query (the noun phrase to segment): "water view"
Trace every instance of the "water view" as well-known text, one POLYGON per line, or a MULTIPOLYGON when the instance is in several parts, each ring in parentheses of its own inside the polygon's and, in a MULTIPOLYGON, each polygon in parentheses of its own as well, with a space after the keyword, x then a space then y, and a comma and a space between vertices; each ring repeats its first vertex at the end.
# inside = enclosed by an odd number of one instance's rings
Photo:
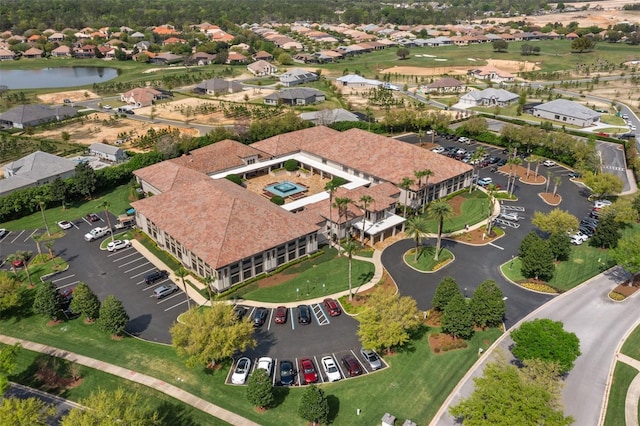
POLYGON ((79 67, 49 68, 37 70, 2 70, 0 65, 0 85, 6 86, 11 89, 61 88, 87 85, 95 83, 101 83, 117 77, 119 70, 112 68, 90 67, 83 66, 79 67))

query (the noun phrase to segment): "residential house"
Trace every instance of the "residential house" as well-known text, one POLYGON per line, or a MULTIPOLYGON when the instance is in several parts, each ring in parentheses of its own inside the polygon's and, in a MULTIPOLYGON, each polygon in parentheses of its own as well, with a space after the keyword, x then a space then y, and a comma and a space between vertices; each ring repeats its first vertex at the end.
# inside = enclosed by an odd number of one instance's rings
POLYGON ((515 78, 513 74, 499 69, 495 66, 487 65, 468 71, 468 74, 478 79, 483 80, 488 80, 497 83, 509 82, 513 82, 515 78))
POLYGON ((532 108, 532 114, 537 117, 547 119, 581 127, 588 127, 594 125, 600 121, 601 114, 576 102, 563 99, 557 99, 552 101, 537 105, 532 108))
POLYGON ((64 41, 65 37, 65 35, 59 32, 56 32, 48 36, 48 38, 47 38, 49 42, 60 42, 64 41))
POLYGON ((136 107, 144 107, 153 105, 156 100, 171 96, 168 92, 149 87, 143 87, 141 88, 136 88, 121 94, 121 101, 136 107))
POLYGON ((229 52, 227 58, 226 63, 229 64, 244 64, 248 62, 248 60, 246 56, 240 53, 234 52, 229 52))
POLYGON ((175 37, 169 37, 162 42, 162 45, 165 46, 175 44, 186 44, 188 43, 187 40, 181 38, 175 37))
POLYGON ((384 83, 378 80, 368 79, 356 74, 347 74, 349 75, 342 76, 336 79, 336 84, 340 87, 347 87, 353 89, 365 89, 377 87, 382 86, 384 83))
POLYGON ((7 49, 1 48, 0 51, 0 61, 7 60, 12 60, 15 58, 15 54, 11 51, 7 49))
POLYGON ((77 110, 70 106, 65 105, 52 107, 45 105, 30 104, 17 106, 1 114, 0 115, 0 126, 6 127, 23 129, 27 127, 33 127, 42 124, 54 121, 60 121, 77 115, 77 110))
POLYGON ((212 63, 215 59, 215 55, 204 52, 197 52, 190 56, 188 61, 190 64, 194 64, 200 66, 208 65, 212 63))
POLYGON ((2 168, 5 178, 0 180, 0 196, 5 196, 16 190, 31 187, 37 186, 49 183, 59 177, 63 179, 74 175, 76 163, 70 160, 40 151, 37 151, 20 159, 5 165, 2 168))
POLYGON ((252 63, 247 66, 247 68, 253 75, 258 76, 264 76, 271 75, 277 72, 277 67, 273 65, 266 61, 261 60, 252 63))
POLYGON ((137 39, 141 40, 145 38, 145 35, 142 33, 137 31, 129 35, 129 38, 137 39))
POLYGON ((487 106, 508 106, 518 101, 519 95, 502 89, 488 88, 480 91, 473 90, 463 95, 459 98, 459 105, 462 107, 487 106))
POLYGON ((295 68, 285 73, 281 74, 280 79, 281 84, 285 86, 285 87, 289 87, 314 81, 318 80, 318 75, 312 72, 308 71, 299 68, 295 68))
POLYGON ((269 62, 273 61, 274 59, 273 55, 271 53, 264 51, 260 51, 255 53, 252 57, 254 61, 259 61, 261 60, 269 62))
POLYGON ((318 111, 306 112, 300 114, 300 118, 306 121, 310 121, 317 125, 329 126, 330 125, 337 122, 347 122, 360 121, 359 117, 353 113, 341 108, 335 109, 326 109, 318 111))
POLYGON ((244 89, 242 83, 236 81, 217 78, 212 78, 214 79, 204 80, 194 87, 194 92, 201 94, 216 95, 221 95, 240 92, 244 89))
POLYGON ((276 105, 280 104, 293 105, 308 105, 323 102, 326 100, 325 94, 319 90, 310 88, 293 88, 291 89, 284 89, 269 95, 264 98, 264 103, 268 105, 276 105))
POLYGON ((94 143, 89 146, 89 150, 90 154, 99 158, 102 160, 106 160, 110 162, 117 163, 123 162, 127 159, 127 155, 123 149, 109 145, 101 143, 94 143))
POLYGON ((174 54, 169 52, 165 52, 156 55, 150 59, 150 62, 156 64, 167 65, 179 63, 184 60, 184 56, 174 54))
POLYGON ((83 45, 74 50, 74 57, 80 59, 85 59, 94 58, 95 56, 95 52, 97 49, 95 45, 87 44, 88 45, 83 45))
POLYGON ((421 88, 424 92, 431 93, 458 93, 466 91, 466 85, 454 78, 446 77, 447 78, 442 78, 424 86, 421 86, 421 88))
POLYGON ((24 58, 31 59, 40 58, 43 56, 44 52, 43 50, 33 47, 28 49, 24 52, 23 53, 22 57, 24 58))
POLYGON ((51 51, 51 55, 54 57, 69 57, 72 55, 72 51, 70 47, 65 45, 61 45, 51 51))

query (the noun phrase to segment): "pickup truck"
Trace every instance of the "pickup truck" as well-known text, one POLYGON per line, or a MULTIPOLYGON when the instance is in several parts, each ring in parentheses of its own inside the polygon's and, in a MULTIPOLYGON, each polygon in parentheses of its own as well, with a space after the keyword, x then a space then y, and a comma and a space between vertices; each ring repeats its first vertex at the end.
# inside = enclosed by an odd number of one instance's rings
POLYGON ((105 236, 109 233, 110 230, 108 226, 106 227, 98 227, 94 228, 88 233, 84 236, 85 241, 92 241, 101 238, 105 236))

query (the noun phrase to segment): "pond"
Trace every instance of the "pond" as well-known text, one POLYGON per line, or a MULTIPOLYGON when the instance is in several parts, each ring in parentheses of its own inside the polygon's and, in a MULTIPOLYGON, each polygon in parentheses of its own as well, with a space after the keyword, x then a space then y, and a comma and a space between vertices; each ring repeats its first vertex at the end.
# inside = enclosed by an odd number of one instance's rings
POLYGON ((6 86, 10 89, 60 88, 89 85, 95 83, 102 83, 112 79, 118 76, 118 69, 112 68, 92 67, 83 66, 79 67, 46 68, 37 70, 0 70, 0 85, 6 86))

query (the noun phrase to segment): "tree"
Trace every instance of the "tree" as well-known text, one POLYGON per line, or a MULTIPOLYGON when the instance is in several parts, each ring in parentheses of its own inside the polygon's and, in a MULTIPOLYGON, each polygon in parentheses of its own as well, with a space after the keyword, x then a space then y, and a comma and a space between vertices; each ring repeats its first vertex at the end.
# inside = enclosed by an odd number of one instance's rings
POLYGON ((508 50, 508 44, 506 40, 496 40, 492 41, 492 46, 494 51, 497 52, 504 52, 508 50))
POLYGON ((409 49, 405 47, 401 47, 396 51, 396 55, 402 60, 406 59, 410 54, 410 50, 409 49))
POLYGON ((556 261, 564 261, 568 260, 571 252, 571 240, 568 234, 559 232, 551 234, 548 240, 549 245, 554 257, 556 261))
POLYGON ((274 402, 274 396, 272 382, 271 378, 266 370, 262 369, 256 369, 249 378, 247 385, 247 399, 253 406, 265 409, 270 407, 274 402))
POLYGON ((583 174, 583 181, 585 185, 589 187, 597 198, 603 198, 607 195, 620 193, 622 190, 624 185, 621 179, 617 176, 607 173, 603 173, 595 174, 591 172, 587 172, 583 174))
POLYGON ((557 233, 564 233, 577 230, 579 223, 578 218, 567 211, 556 208, 547 213, 544 213, 537 211, 533 214, 532 224, 544 232, 552 234, 557 233))
POLYGON ((20 250, 15 253, 16 260, 22 260, 24 267, 25 272, 28 280, 31 285, 33 284, 31 279, 29 267, 28 263, 32 257, 33 253, 30 251, 26 251, 20 250))
POLYGON ((312 384, 305 389, 302 395, 298 409, 298 415, 304 419, 310 422, 315 426, 316 423, 326 424, 328 422, 329 408, 328 401, 323 390, 318 388, 316 385, 312 384))
POLYGON ((46 216, 44 211, 46 204, 44 198, 40 196, 36 196, 36 201, 41 212, 43 220, 44 225, 48 236, 50 236, 51 235, 46 218, 46 216))
POLYGON ((626 270, 634 275, 640 273, 640 233, 631 233, 622 237, 615 248, 610 252, 615 261, 626 270))
POLYGON ((459 289, 457 282, 451 277, 444 277, 440 282, 437 287, 431 302, 432 308, 438 311, 443 312, 450 300, 457 294, 462 295, 459 289))
POLYGON ((293 64, 293 60, 291 56, 287 53, 283 53, 278 56, 277 61, 282 65, 289 65, 293 64))
POLYGON ((48 240, 50 241, 46 241, 44 244, 48 251, 49 252, 50 260, 53 260, 54 256, 53 247, 55 244, 55 240, 48 240))
POLYGON ((575 333, 565 331, 562 322, 545 319, 536 319, 536 320, 525 322, 517 329, 511 332, 511 336, 515 344, 512 350, 513 355, 522 361, 536 359, 555 362, 559 364, 562 374, 567 373, 573 368, 575 360, 581 353, 579 347, 579 340, 575 333))
MULTIPOLYGON (((347 197, 336 197, 334 205, 338 211, 338 221, 340 224, 340 220, 344 215, 345 224, 345 228, 347 228, 346 224, 348 221, 349 205, 354 201, 347 197)), ((340 256, 341 249, 341 245, 338 241, 338 253, 340 256)), ((347 231, 347 239, 349 236, 348 229, 347 231)))
POLYGON ((474 323, 473 314, 469 305, 463 295, 459 293, 454 293, 454 295, 446 306, 443 313, 441 323, 443 332, 456 338, 468 339, 472 337, 474 331, 473 328, 474 323))
POLYGON ((558 176, 554 178, 554 184, 553 197, 555 198, 556 194, 557 196, 557 191, 562 182, 562 178, 558 176))
POLYGON ((186 284, 184 278, 190 273, 182 266, 181 266, 173 272, 181 279, 182 286, 184 291, 187 298, 188 309, 191 309, 190 303, 190 299, 188 295, 186 284))
POLYGON ((344 248, 344 253, 347 255, 349 263, 348 264, 348 272, 349 294, 349 301, 352 301, 353 297, 352 286, 352 262, 353 254, 358 250, 358 245, 354 241, 350 240, 345 243, 344 248))
POLYGON ((595 46, 595 41, 589 37, 584 36, 574 39, 571 44, 571 50, 579 52, 577 53, 582 53, 586 51, 592 51, 595 46))
POLYGON ((503 294, 499 286, 492 280, 486 280, 476 289, 471 299, 471 309, 473 316, 473 321, 475 325, 484 328, 492 326, 499 326, 502 322, 506 311, 506 307, 503 294))
POLYGON ((429 177, 431 177, 435 175, 433 171, 429 169, 425 169, 424 171, 425 183, 424 198, 422 201, 422 213, 424 213, 426 208, 427 208, 428 202, 428 185, 429 177))
POLYGON ((8 377, 16 372, 18 366, 17 361, 21 345, 17 343, 11 346, 5 345, 0 345, 0 395, 4 394, 9 384, 8 377))
POLYGON ((593 247, 603 248, 603 249, 616 247, 621 237, 620 224, 615 221, 615 217, 611 215, 604 215, 600 219, 600 221, 593 236, 589 240, 589 245, 593 247))
POLYGON ((554 256, 547 240, 538 239, 531 242, 531 243, 527 250, 521 256, 521 273, 526 277, 530 277, 547 281, 552 278, 555 269, 554 260, 554 256))
POLYGON ((436 247, 434 258, 434 260, 438 260, 439 253, 440 251, 444 220, 450 218, 453 214, 453 210, 450 204, 443 200, 438 200, 430 204, 428 211, 428 215, 438 221, 438 229, 436 247))
POLYGON ((403 215, 406 219, 407 215, 408 197, 410 188, 412 187, 415 182, 414 180, 408 177, 404 177, 399 185, 400 188, 404 190, 405 194, 404 209, 403 215))
POLYGON ((62 306, 62 301, 55 285, 52 282, 49 281, 42 283, 38 286, 34 297, 33 308, 35 313, 46 317, 52 320, 56 320, 62 306))
POLYGON ((20 282, 19 282, 6 271, 0 271, 0 317, 4 316, 4 314, 20 306, 23 298, 23 287, 20 282))
POLYGON ((475 136, 485 132, 488 130, 488 125, 486 119, 483 117, 473 117, 463 122, 460 128, 463 132, 470 136, 475 136))
POLYGON ((90 409, 79 407, 71 409, 67 415, 61 419, 61 426, 93 425, 111 425, 154 426, 162 424, 157 413, 149 408, 146 401, 136 392, 127 392, 122 388, 118 388, 112 392, 101 389, 91 393, 89 397, 80 400, 80 404, 90 409))
POLYGON ((85 320, 91 322, 98 318, 100 310, 100 301, 96 295, 84 282, 80 282, 73 290, 73 298, 70 304, 70 308, 72 312, 84 316, 85 320))
POLYGON ((336 192, 339 186, 337 181, 332 180, 327 182, 324 189, 329 193, 329 216, 330 216, 329 220, 330 224, 329 225, 329 238, 332 242, 334 233, 333 231, 334 227, 333 219, 332 221, 333 201, 334 193, 336 192))
MULTIPOLYGON (((485 148, 481 146, 479 146, 471 157, 470 162, 472 164, 473 168, 472 172, 474 176, 476 173, 477 167, 479 163, 484 157, 487 152, 485 148)), ((473 181, 470 187, 469 192, 471 193, 475 186, 473 181)))
POLYGON ((180 356, 186 357, 186 365, 191 368, 214 364, 218 361, 231 357, 236 351, 243 351, 255 347, 256 342, 253 336, 253 327, 250 321, 237 321, 232 305, 220 304, 215 303, 211 308, 201 310, 196 308, 191 309, 181 316, 181 321, 176 323, 171 327, 172 343, 180 356))
POLYGON ((612 216, 617 223, 624 224, 632 224, 638 221, 639 213, 634 206, 631 200, 624 198, 618 198, 615 202, 601 210, 601 217, 612 216))
POLYGON ((63 210, 66 208, 65 203, 68 196, 69 191, 66 182, 59 177, 58 177, 49 185, 49 194, 52 201, 56 201, 61 203, 63 210))
POLYGON ((129 316, 121 302, 112 295, 109 295, 103 302, 99 311, 99 317, 97 322, 100 329, 114 336, 118 336, 123 333, 126 325, 129 320, 129 316))
POLYGON ((85 197, 90 198, 93 192, 96 188, 97 177, 93 168, 86 162, 81 162, 76 165, 75 169, 75 173, 73 178, 75 186, 76 191, 85 197))
POLYGON ((401 346, 410 340, 410 333, 421 325, 420 316, 415 299, 407 296, 402 297, 398 294, 394 294, 381 288, 374 291, 369 298, 367 308, 357 316, 359 327, 357 332, 363 347, 373 349, 381 349, 386 348, 388 352, 393 347, 401 346))
POLYGON ((428 231, 428 224, 427 220, 423 217, 419 216, 415 216, 407 220, 406 224, 405 233, 410 237, 415 240, 415 245, 414 262, 417 262, 419 250, 420 242, 423 237, 427 235, 428 231))
POLYGON ((103 209, 107 220, 107 222, 111 236, 111 241, 114 241, 113 229, 110 222, 110 218, 109 211, 110 203, 108 200, 104 200, 101 204, 100 202, 100 208, 103 209))
POLYGON ((47 425, 51 423, 56 413, 55 407, 47 404, 38 398, 32 397, 24 399, 14 397, 3 398, 0 404, 0 417, 2 425, 24 426, 41 425, 47 425))
POLYGON ((41 254, 41 247, 40 243, 42 242, 44 238, 44 234, 36 233, 35 233, 31 235, 31 239, 36 243, 38 254, 41 254))
POLYGON ((375 201, 373 197, 369 195, 362 195, 359 201, 362 203, 362 209, 364 213, 363 221, 362 223, 362 227, 361 244, 364 245, 365 235, 365 222, 367 215, 367 209, 370 204, 375 201))
POLYGON ((519 371, 517 367, 504 361, 487 364, 483 371, 483 375, 474 379, 475 386, 472 395, 451 408, 450 413, 457 418, 461 418, 465 426, 500 425, 523 425, 534 426, 543 424, 558 426, 570 425, 574 420, 570 417, 565 417, 559 405, 560 396, 555 394, 553 390, 560 386, 560 382, 556 379, 556 386, 551 390, 547 389, 545 382, 529 379, 534 375, 519 371))

